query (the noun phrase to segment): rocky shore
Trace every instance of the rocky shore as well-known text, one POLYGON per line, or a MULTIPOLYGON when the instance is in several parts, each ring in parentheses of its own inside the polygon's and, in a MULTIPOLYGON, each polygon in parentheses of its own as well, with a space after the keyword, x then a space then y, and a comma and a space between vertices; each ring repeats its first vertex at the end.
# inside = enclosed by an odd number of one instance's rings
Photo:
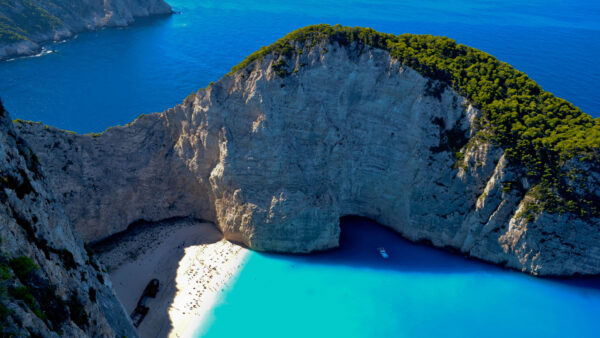
POLYGON ((9 3, 3 2, 0 6, 0 60, 23 56, 35 55, 41 53, 43 43, 71 38, 76 34, 84 31, 100 29, 106 27, 126 26, 134 22, 136 18, 154 15, 164 15, 172 13, 170 6, 163 0, 114 0, 104 1, 100 0, 84 1, 57 0, 47 1, 34 1, 16 0, 9 3))

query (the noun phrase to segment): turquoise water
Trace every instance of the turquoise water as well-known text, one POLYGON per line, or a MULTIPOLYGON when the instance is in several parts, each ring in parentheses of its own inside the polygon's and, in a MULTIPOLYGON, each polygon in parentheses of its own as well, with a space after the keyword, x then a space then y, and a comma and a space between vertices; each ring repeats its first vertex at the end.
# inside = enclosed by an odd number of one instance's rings
MULTIPOLYGON (((444 35, 489 53, 527 73, 547 90, 574 103, 593 116, 600 117, 600 1, 514 0, 465 1, 319 0, 294 1, 170 0, 169 4, 182 13, 168 17, 145 19, 130 27, 80 34, 76 40, 47 46, 53 53, 39 57, 0 63, 0 95, 14 118, 35 120, 78 132, 99 132, 113 125, 128 123, 140 114, 164 110, 180 102, 190 93, 218 79, 247 55, 292 30, 309 24, 324 23, 372 27, 383 32, 444 35)), ((537 279, 406 242, 394 234, 363 220, 345 222, 341 250, 307 256, 288 256, 253 253, 232 288, 226 290, 204 325, 198 329, 198 336, 227 337, 236 335, 250 337, 600 337, 600 283, 599 279, 562 281, 537 279), (383 244, 392 257, 384 262, 375 250, 383 244)))
POLYGON ((362 0, 253 1, 249 0, 169 0, 170 5, 182 13, 175 16, 143 20, 133 27, 81 34, 76 40, 48 46, 54 53, 37 58, 22 59, 0 64, 0 94, 13 117, 34 120, 79 132, 98 132, 114 125, 128 123, 142 113, 161 111, 182 101, 188 94, 218 79, 247 55, 294 29, 316 23, 339 23, 352 26, 368 26, 389 33, 425 33, 448 36, 460 42, 483 50, 527 73, 547 90, 574 103, 592 116, 600 116, 600 98, 598 94, 600 79, 600 1, 514 0, 501 1, 431 0, 416 1, 362 0))
POLYGON ((225 291, 221 300, 208 315, 206 322, 197 331, 197 337, 454 337, 599 337, 600 278, 563 281, 536 278, 408 242, 389 230, 365 219, 344 219, 342 226, 341 246, 339 250, 307 256, 296 256, 253 253, 233 286, 225 291), (384 245, 391 258, 383 260, 376 250, 384 245))

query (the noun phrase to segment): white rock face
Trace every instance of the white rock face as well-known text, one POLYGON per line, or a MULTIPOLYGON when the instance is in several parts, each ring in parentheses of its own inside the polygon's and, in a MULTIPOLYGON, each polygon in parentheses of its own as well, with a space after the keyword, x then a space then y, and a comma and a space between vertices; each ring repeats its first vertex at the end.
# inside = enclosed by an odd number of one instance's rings
POLYGON ((50 175, 52 185, 77 230, 86 241, 94 241, 124 229, 138 218, 152 221, 177 216, 193 216, 216 222, 227 238, 241 242, 256 250, 305 252, 338 246, 340 215, 361 215, 393 228, 407 238, 457 250, 468 255, 535 274, 600 273, 598 220, 582 221, 580 226, 556 215, 542 214, 531 224, 517 216, 523 194, 503 191, 503 181, 518 181, 524 176, 519 168, 509 167, 502 150, 482 141, 470 140, 479 112, 455 92, 395 61, 386 51, 353 45, 348 47, 324 43, 291 56, 283 64, 271 54, 193 96, 166 112, 142 117, 126 127, 113 128, 98 137, 72 135, 40 125, 23 124, 18 127, 22 136, 31 142, 50 175), (458 161, 452 152, 462 148, 463 159, 458 161))
POLYGON ((0 108, 0 235, 0 264, 10 267, 8 279, 0 277, 0 285, 6 292, 0 293, 0 305, 8 309, 6 317, 0 319, 0 336, 18 336, 59 337, 58 332, 62 332, 62 337, 137 337, 136 332, 123 308, 116 298, 107 274, 101 271, 84 249, 82 240, 73 230, 62 207, 48 187, 43 170, 31 149, 14 131, 13 124, 4 111, 0 108), (33 312, 31 306, 16 298, 11 291, 26 286, 46 319, 42 319, 33 312), (39 267, 25 276, 20 276, 10 260, 23 256, 28 257, 39 267))
MULTIPOLYGON (((52 0, 48 1, 34 0, 29 2, 45 11, 51 17, 56 21, 55 25, 45 21, 37 24, 44 26, 48 25, 54 27, 50 30, 38 31, 31 31, 36 28, 22 27, 26 33, 19 33, 28 39, 14 42, 0 41, 0 60, 12 57, 35 54, 41 51, 41 42, 56 41, 71 37, 79 32, 98 29, 105 27, 126 26, 134 22, 135 18, 158 14, 170 14, 172 11, 169 5, 163 0, 88 0, 84 1, 62 0, 52 0)), ((24 0, 15 0, 8 4, 0 4, 0 16, 7 17, 9 23, 14 23, 18 27, 22 15, 31 16, 24 0)), ((28 18, 26 23, 33 26, 35 23, 28 18)))

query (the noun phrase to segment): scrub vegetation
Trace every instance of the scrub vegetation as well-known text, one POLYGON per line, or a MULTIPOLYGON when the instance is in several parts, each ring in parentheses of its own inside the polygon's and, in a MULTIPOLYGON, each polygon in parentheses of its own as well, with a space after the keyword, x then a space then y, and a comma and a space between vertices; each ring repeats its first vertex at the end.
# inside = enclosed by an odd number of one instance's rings
MULTIPOLYGON (((62 325, 69 320, 74 321, 81 329, 89 325, 87 314, 76 292, 70 295, 68 299, 64 300, 57 295, 55 286, 51 285, 39 272, 39 268, 28 256, 19 256, 10 260, 5 253, 0 253, 0 315, 0 336, 11 336, 12 333, 5 331, 6 321, 11 313, 10 309, 6 304, 16 302, 27 308, 39 318, 52 330, 59 332, 62 325)), ((90 287, 90 297, 96 298, 96 290, 90 287)))
POLYGON ((63 25, 62 22, 57 18, 31 0, 23 0, 19 1, 9 0, 0 0, 0 42, 15 42, 23 40, 29 40, 30 36, 51 31, 63 25))

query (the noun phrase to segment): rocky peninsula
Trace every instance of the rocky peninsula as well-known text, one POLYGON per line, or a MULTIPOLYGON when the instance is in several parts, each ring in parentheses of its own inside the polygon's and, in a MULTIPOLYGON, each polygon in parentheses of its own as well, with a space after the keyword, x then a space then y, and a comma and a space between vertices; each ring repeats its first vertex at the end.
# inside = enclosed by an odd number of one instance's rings
POLYGON ((106 27, 126 26, 134 22, 135 18, 161 14, 168 14, 172 13, 170 6, 163 0, 113 0, 105 1, 101 0, 83 1, 59 0, 44 1, 34 0, 9 0, 0 3, 0 60, 21 56, 37 54, 41 52, 43 43, 71 38, 76 34, 85 31, 98 29, 106 27))
MULTIPOLYGON (((225 77, 185 99, 183 103, 162 113, 143 115, 127 126, 111 128, 100 134, 79 135, 38 123, 16 121, 14 130, 5 116, 2 134, 7 164, 3 166, 3 214, 14 237, 0 244, 13 257, 24 255, 56 269, 44 274, 72 276, 66 268, 53 267, 63 246, 68 246, 78 269, 93 269, 92 258, 86 258, 80 239, 90 244, 127 230, 130 224, 178 218, 202 219, 215 223, 225 238, 256 250, 303 253, 337 247, 340 235, 339 218, 348 214, 367 217, 389 227, 411 240, 425 243, 535 275, 599 274, 600 266, 600 120, 591 118, 573 105, 546 92, 524 74, 485 53, 441 37, 384 34, 368 29, 322 25, 305 27, 252 54, 225 77), (38 242, 42 232, 53 249, 45 255, 38 242), (20 213, 12 210, 23 205, 36 210, 20 213), (47 221, 51 210, 56 220, 47 221)), ((131 324, 109 290, 105 291, 100 307, 85 303, 103 330, 132 330, 131 324), (107 315, 107 306, 121 309, 107 315)), ((62 293, 86 295, 90 277, 62 293)))
MULTIPOLYGON (((309 252, 337 246, 341 215, 363 215, 391 227, 409 239, 451 248, 471 256, 535 274, 548 275, 592 274, 600 272, 598 200, 598 121, 543 90, 521 73, 487 55, 444 38, 384 35, 373 31, 321 25, 305 28, 250 56, 230 74, 163 113, 143 116, 127 126, 112 128, 100 135, 76 135, 36 124, 18 124, 19 134, 32 144, 49 176, 49 182, 79 234, 87 241, 94 241, 126 229, 129 224, 139 219, 154 221, 172 217, 194 217, 215 222, 227 237, 260 251, 309 252), (583 139, 573 144, 559 134, 554 148, 583 146, 563 152, 527 142, 529 135, 507 134, 522 124, 518 119, 507 126, 499 125, 505 117, 482 112, 483 103, 475 103, 484 88, 473 88, 472 100, 452 85, 464 80, 469 88, 471 79, 452 79, 442 64, 462 55, 474 65, 463 65, 475 80, 483 77, 472 70, 496 64, 509 87, 525 88, 536 94, 536 103, 544 97, 557 107, 549 115, 576 115, 577 121, 553 118, 554 131, 568 127, 572 133, 586 128, 583 139), (392 55, 394 48, 416 49, 405 45, 412 42, 428 53, 439 55, 440 65, 419 64, 420 55, 410 56, 412 67, 392 55)), ((525 118, 543 120, 543 111, 554 108, 542 105, 525 118)), ((501 102, 484 98, 499 112, 501 102)), ((534 142, 553 142, 542 138, 534 142)))

